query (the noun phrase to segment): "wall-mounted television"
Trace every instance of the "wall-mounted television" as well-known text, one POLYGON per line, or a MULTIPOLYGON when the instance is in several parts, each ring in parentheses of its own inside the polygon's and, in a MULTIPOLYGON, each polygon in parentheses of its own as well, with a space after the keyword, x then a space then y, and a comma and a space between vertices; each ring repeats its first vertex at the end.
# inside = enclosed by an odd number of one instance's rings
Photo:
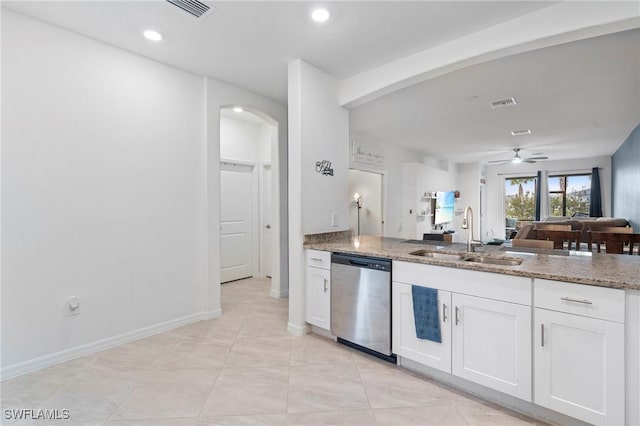
POLYGON ((433 221, 434 225, 438 225, 448 223, 453 221, 454 213, 454 209, 455 193, 452 191, 438 191, 436 194, 434 219, 433 221))

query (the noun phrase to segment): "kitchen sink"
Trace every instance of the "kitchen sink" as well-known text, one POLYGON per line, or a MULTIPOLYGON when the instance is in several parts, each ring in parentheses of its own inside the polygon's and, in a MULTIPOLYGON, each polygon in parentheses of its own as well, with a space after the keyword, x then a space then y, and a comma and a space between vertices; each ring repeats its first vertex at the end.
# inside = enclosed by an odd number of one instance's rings
POLYGON ((518 258, 496 258, 490 257, 481 256, 477 257, 467 257, 462 260, 468 262, 488 264, 504 266, 516 266, 522 264, 523 259, 518 258))
POLYGON ((435 259, 450 260, 463 260, 464 256, 457 254, 440 253, 427 250, 417 250, 408 254, 418 256, 427 257, 435 259))

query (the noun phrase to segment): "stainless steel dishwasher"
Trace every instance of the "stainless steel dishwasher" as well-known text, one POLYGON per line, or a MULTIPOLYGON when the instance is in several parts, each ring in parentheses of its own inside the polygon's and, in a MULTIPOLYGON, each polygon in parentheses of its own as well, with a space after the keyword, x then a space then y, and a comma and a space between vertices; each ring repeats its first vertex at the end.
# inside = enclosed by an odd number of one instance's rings
POLYGON ((338 337, 338 341, 392 362, 396 362, 391 350, 391 261, 387 259, 365 257, 339 253, 333 253, 331 259, 331 333, 338 337))

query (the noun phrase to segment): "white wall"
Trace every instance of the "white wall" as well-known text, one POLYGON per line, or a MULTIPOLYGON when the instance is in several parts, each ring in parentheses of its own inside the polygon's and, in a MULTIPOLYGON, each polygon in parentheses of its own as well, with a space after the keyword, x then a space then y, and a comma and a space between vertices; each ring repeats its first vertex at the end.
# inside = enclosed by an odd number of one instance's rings
POLYGON ((203 311, 205 225, 204 221, 205 147, 204 79, 5 10, 2 14, 2 172, 2 250, 2 372, 23 362, 169 321, 188 320, 203 311), (80 297, 80 315, 66 316, 65 301, 71 296, 80 297))
MULTIPOLYGON (((455 163, 446 162, 442 163, 433 160, 425 159, 426 164, 422 163, 402 163, 403 179, 403 185, 402 189, 403 199, 402 204, 403 208, 402 217, 402 237, 413 239, 422 239, 424 233, 432 232, 432 217, 421 217, 416 216, 420 211, 429 208, 429 201, 425 200, 423 196, 425 192, 442 191, 451 191, 456 189, 457 167, 455 163)), ((452 224, 446 225, 446 229, 457 229, 455 220, 452 224)))
POLYGON ((487 229, 483 231, 482 239, 503 238, 505 225, 504 210, 504 177, 529 176, 535 175, 538 170, 551 174, 562 173, 591 173, 592 167, 601 167, 600 174, 602 196, 603 216, 611 216, 611 157, 606 156, 571 160, 543 161, 533 164, 524 163, 499 165, 486 167, 487 213, 487 229))
POLYGON ((349 227, 352 231, 353 235, 357 235, 358 231, 358 214, 360 225, 360 234, 378 236, 382 235, 382 174, 357 170, 349 170, 349 195, 353 196, 357 192, 361 197, 361 208, 359 209, 355 201, 352 197, 349 204, 349 227))
POLYGON ((212 79, 205 79, 2 9, 2 171, 2 377, 18 374, 190 321, 220 315, 219 215, 220 107, 240 105, 267 120, 277 130, 277 143, 271 144, 272 171, 277 184, 273 186, 274 209, 274 258, 279 259, 272 272, 272 296, 287 295, 288 279, 287 247, 287 109, 278 102, 212 79), (65 316, 65 302, 72 294, 81 298, 81 314, 71 317, 65 316))
POLYGON ((299 335, 306 331, 304 306, 303 239, 304 234, 343 230, 348 229, 348 208, 349 202, 348 183, 349 119, 348 111, 338 105, 338 80, 301 60, 290 62, 288 70, 289 156, 289 278, 290 282, 289 303, 289 331, 299 335), (316 161, 330 160, 334 172, 334 176, 325 176, 316 172, 316 161), (337 214, 337 223, 332 225, 332 217, 337 214))
POLYGON ((244 120, 235 119, 222 115, 220 125, 220 151, 221 159, 226 160, 231 160, 256 164, 262 162, 261 156, 265 154, 270 154, 270 141, 267 139, 267 148, 262 148, 262 125, 244 120))
POLYGON ((457 242, 467 242, 468 230, 461 229, 462 215, 467 206, 472 207, 474 232, 473 239, 481 239, 481 227, 486 226, 486 205, 483 209, 484 213, 484 219, 482 216, 482 212, 480 208, 480 181, 484 176, 484 167, 477 163, 468 163, 464 164, 458 164, 458 172, 456 189, 460 191, 460 198, 456 200, 455 210, 456 209, 455 221, 456 233, 453 238, 457 242), (483 218, 485 223, 483 224, 483 218))

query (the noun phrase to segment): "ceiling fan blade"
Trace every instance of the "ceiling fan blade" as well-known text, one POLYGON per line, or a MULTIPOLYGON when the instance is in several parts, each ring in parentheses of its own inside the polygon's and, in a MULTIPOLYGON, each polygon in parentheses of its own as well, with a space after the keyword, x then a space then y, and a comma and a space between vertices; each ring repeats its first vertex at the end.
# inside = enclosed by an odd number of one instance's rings
POLYGON ((520 162, 531 163, 536 163, 536 161, 530 158, 526 158, 528 159, 524 159, 520 162))
POLYGON ((506 163, 511 161, 511 159, 506 159, 508 160, 496 160, 488 161, 488 163, 506 163))
POLYGON ((546 160, 549 158, 545 156, 538 156, 536 157, 529 157, 526 159, 535 160, 546 160))

